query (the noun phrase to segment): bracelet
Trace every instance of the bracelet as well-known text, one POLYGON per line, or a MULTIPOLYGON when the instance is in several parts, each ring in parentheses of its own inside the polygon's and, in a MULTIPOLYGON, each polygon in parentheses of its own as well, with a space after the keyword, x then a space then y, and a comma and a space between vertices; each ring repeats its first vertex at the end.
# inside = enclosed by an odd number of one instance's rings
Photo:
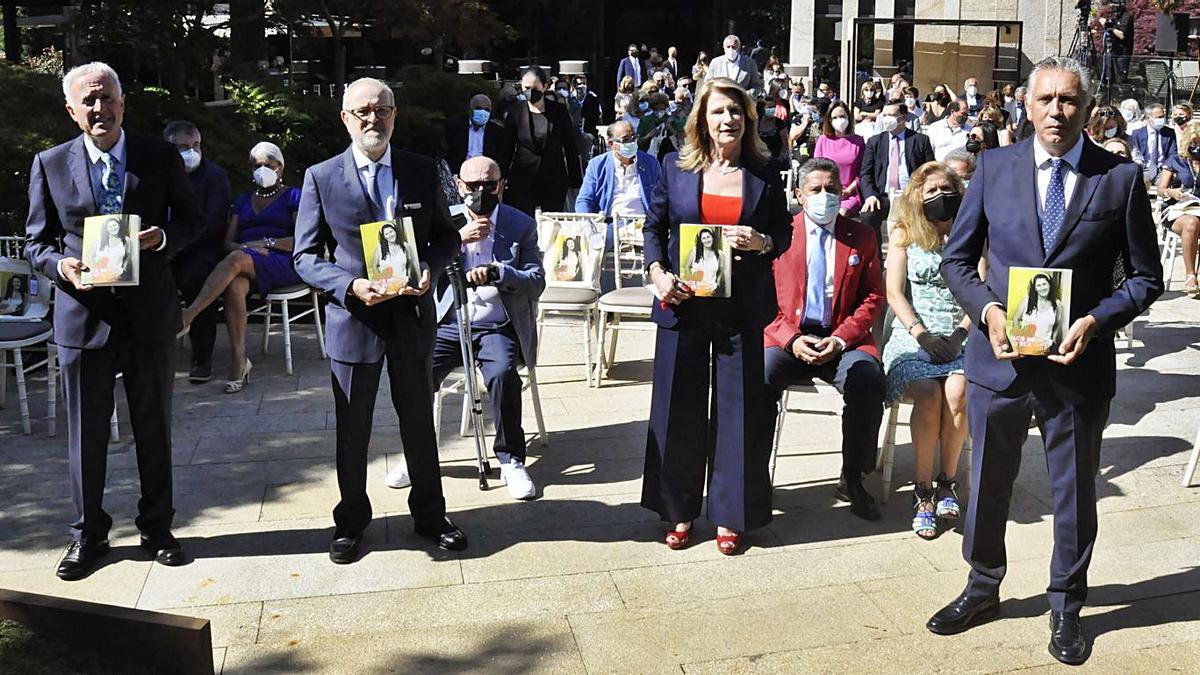
POLYGON ((919 316, 912 324, 906 327, 907 332, 911 335, 913 330, 918 326, 924 326, 923 320, 919 316))

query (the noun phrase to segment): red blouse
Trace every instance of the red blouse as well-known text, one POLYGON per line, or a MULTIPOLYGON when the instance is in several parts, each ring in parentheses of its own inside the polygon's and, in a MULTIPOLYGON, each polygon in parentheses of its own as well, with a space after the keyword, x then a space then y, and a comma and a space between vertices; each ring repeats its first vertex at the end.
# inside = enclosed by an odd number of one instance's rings
POLYGON ((734 225, 739 222, 742 210, 742 198, 718 195, 706 193, 702 193, 700 207, 701 218, 702 224, 734 225))

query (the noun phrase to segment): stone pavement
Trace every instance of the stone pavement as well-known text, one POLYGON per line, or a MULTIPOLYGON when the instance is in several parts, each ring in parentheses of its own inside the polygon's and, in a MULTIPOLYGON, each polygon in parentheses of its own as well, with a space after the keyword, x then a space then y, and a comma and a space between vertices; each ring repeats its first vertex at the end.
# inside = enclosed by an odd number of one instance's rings
MULTIPOLYGON (((220 381, 192 387, 179 375, 175 405, 176 530, 194 561, 180 568, 155 567, 139 552, 134 527, 138 484, 126 407, 121 403, 121 443, 111 449, 107 508, 114 517, 113 551, 90 579, 68 584, 53 577, 70 511, 64 435, 48 440, 43 419, 29 438, 20 433, 14 404, 0 413, 0 586, 212 619, 217 672, 404 672, 485 670, 491 672, 985 672, 1059 668, 1045 651, 1047 607, 1044 595, 1052 540, 1048 485, 1036 430, 1027 443, 1007 539, 1011 562, 1000 620, 956 637, 934 637, 922 627, 927 617, 961 589, 965 576, 958 530, 924 543, 909 531, 911 452, 906 429, 900 429, 894 489, 882 523, 864 523, 832 499, 840 462, 838 402, 794 395, 791 406, 819 409, 787 416, 776 480, 776 519, 751 537, 747 554, 726 559, 716 551, 711 523, 697 522, 698 543, 672 553, 660 542, 665 527, 638 505, 653 347, 648 333, 625 332, 611 380, 599 391, 584 384, 578 331, 548 327, 539 376, 550 446, 532 448, 530 471, 544 493, 536 502, 513 503, 496 480, 488 493, 477 490, 470 440, 457 437, 458 402, 450 402, 444 416, 442 457, 448 505, 472 543, 461 555, 432 550, 412 534, 404 490, 389 490, 381 481, 401 448, 386 386, 380 388, 369 473, 376 519, 368 531, 364 559, 352 566, 335 566, 326 557, 337 493, 333 467, 334 420, 327 365, 319 359, 310 326, 298 328, 297 375, 284 375, 278 337, 269 356, 254 355, 256 377, 241 395, 225 396, 220 381)), ((1119 392, 1108 427, 1099 484, 1101 519, 1084 630, 1096 637, 1090 671, 1200 670, 1200 488, 1182 489, 1179 477, 1200 418, 1200 303, 1172 292, 1138 323, 1135 347, 1120 350, 1119 392)), ((32 383, 34 413, 45 410, 43 375, 32 383)), ((535 429, 526 404, 527 432, 535 429)))

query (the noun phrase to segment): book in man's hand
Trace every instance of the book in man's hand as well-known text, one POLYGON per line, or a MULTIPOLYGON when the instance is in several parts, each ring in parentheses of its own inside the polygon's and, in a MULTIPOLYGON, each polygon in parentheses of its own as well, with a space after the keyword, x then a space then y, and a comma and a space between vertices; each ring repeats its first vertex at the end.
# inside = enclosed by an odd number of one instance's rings
POLYGON ((1045 356, 1055 352, 1064 338, 1069 326, 1072 270, 1055 268, 1010 267, 1009 276, 1006 329, 1010 343, 1017 353, 1026 356, 1045 356))
POLYGON ((81 261, 86 268, 80 279, 82 284, 101 287, 136 286, 139 282, 140 247, 139 234, 141 224, 140 216, 133 214, 107 214, 85 218, 81 261))

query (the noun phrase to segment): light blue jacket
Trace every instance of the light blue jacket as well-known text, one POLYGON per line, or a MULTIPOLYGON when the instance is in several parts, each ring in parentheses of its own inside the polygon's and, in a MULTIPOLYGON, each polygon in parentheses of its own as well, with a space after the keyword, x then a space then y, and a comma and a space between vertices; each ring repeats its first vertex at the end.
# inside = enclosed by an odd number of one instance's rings
MULTIPOLYGON (((603 213, 610 217, 617 180, 615 176, 615 159, 611 151, 594 158, 589 162, 575 205, 575 211, 581 213, 603 213)), ((652 155, 639 150, 636 160, 641 189, 641 200, 646 213, 650 212, 650 198, 658 179, 661 168, 659 163, 652 155)))

